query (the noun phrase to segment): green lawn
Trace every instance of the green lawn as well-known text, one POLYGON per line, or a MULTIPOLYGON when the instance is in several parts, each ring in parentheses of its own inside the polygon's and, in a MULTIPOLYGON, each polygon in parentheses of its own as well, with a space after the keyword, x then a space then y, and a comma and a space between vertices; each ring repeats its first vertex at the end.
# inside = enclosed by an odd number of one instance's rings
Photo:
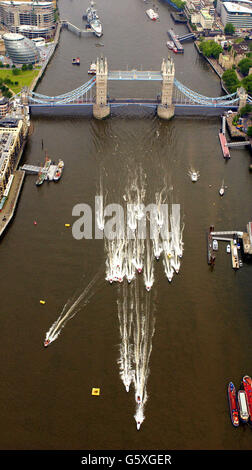
POLYGON ((41 69, 37 69, 24 71, 21 70, 20 75, 14 75, 12 72, 13 69, 0 69, 0 80, 1 78, 4 82, 8 77, 13 83, 18 82, 18 85, 11 84, 7 85, 14 93, 17 93, 25 86, 29 87, 31 84, 33 80, 38 74, 40 70, 41 69))

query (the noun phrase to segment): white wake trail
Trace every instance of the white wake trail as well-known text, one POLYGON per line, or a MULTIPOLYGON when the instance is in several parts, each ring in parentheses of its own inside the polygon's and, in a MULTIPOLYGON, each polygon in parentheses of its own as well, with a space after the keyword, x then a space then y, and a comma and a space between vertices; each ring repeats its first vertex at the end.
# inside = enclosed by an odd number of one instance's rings
POLYGON ((98 272, 85 288, 81 294, 80 294, 76 300, 70 299, 65 305, 58 319, 55 321, 46 334, 46 342, 48 339, 50 343, 56 340, 64 327, 68 321, 72 318, 78 313, 80 309, 87 305, 90 300, 96 293, 97 289, 92 290, 96 284, 100 276, 98 272))

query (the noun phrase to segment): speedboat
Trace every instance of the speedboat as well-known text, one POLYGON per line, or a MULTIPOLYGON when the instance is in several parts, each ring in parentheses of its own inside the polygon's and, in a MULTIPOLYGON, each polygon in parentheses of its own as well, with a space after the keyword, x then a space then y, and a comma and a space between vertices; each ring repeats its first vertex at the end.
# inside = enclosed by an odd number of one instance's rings
POLYGON ((247 400, 245 391, 243 390, 239 390, 238 393, 238 402, 240 418, 242 422, 247 423, 249 418, 249 413, 247 400))
POLYGON ((47 338, 44 342, 44 347, 46 347, 50 344, 50 340, 48 339, 47 338))
POLYGON ((228 385, 228 396, 230 412, 230 415, 232 423, 235 427, 239 426, 239 418, 237 402, 236 397, 236 390, 234 385, 231 381, 228 385))
POLYGON ((196 182, 198 179, 198 173, 195 171, 194 170, 191 174, 191 180, 192 182, 196 182))
POLYGON ((73 58, 72 60, 72 64, 75 65, 80 65, 80 59, 78 56, 77 58, 73 58))
POLYGON ((215 238, 213 241, 213 250, 216 251, 218 250, 218 242, 215 238))
POLYGON ((225 191, 224 186, 223 184, 219 190, 220 197, 221 196, 223 196, 225 191))
POLYGON ((229 253, 231 252, 231 247, 229 243, 226 248, 226 252, 229 253))
POLYGON ((147 284, 146 287, 147 292, 149 292, 151 290, 151 286, 147 284))
POLYGON ((137 430, 139 430, 141 425, 140 421, 137 421, 137 430))

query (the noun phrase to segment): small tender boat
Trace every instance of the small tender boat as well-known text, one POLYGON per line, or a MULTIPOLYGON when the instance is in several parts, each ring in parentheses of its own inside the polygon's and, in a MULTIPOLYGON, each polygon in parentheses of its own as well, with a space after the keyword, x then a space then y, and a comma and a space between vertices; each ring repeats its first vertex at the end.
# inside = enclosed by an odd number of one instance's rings
POLYGON ((215 238, 213 241, 213 250, 216 251, 218 250, 218 242, 215 238))
POLYGON ((252 421, 252 380, 250 376, 246 375, 243 378, 243 382, 244 390, 246 394, 247 401, 249 412, 250 417, 250 421, 252 421))
POLYGON ((148 9, 147 11, 146 9, 146 13, 149 18, 154 21, 158 19, 159 17, 158 13, 156 12, 152 9, 148 9))
POLYGON ((89 74, 94 74, 92 75, 96 74, 96 63, 92 62, 89 68, 88 73, 89 74))
POLYGON ((229 243, 226 248, 226 252, 229 253, 231 252, 231 247, 229 243))
POLYGON ((58 163, 57 167, 54 174, 54 181, 58 181, 61 178, 64 167, 64 163, 63 160, 60 159, 58 163))
POLYGON ((73 58, 72 60, 72 64, 75 65, 80 65, 80 58, 79 57, 77 58, 73 58))
POLYGON ((239 390, 238 393, 238 402, 239 412, 240 418, 242 422, 247 423, 249 418, 249 413, 247 401, 246 394, 244 390, 239 390))
POLYGON ((236 390, 234 385, 231 381, 228 385, 228 396, 230 412, 230 415, 232 423, 235 427, 239 426, 239 416, 237 403, 236 396, 236 390))

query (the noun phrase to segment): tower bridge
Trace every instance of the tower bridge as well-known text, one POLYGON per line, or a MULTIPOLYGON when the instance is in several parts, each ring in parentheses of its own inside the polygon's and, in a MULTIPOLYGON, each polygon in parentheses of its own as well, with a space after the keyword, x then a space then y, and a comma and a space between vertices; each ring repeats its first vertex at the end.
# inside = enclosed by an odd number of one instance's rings
POLYGON ((108 63, 106 58, 97 58, 96 65, 96 74, 90 80, 79 87, 69 92, 55 96, 48 96, 24 89, 19 94, 24 103, 29 105, 31 113, 38 113, 47 111, 53 114, 61 110, 63 115, 65 111, 78 110, 86 108, 92 109, 93 116, 98 119, 103 119, 110 115, 111 109, 118 107, 129 106, 147 107, 156 109, 159 117, 168 120, 174 116, 182 114, 186 115, 220 115, 227 109, 237 110, 244 106, 247 102, 251 102, 252 98, 248 96, 243 88, 238 89, 236 92, 228 95, 216 97, 208 97, 190 89, 184 85, 175 78, 175 68, 173 60, 169 57, 166 59, 163 58, 160 71, 126 70, 108 70, 108 63), (158 81, 161 85, 160 93, 156 99, 125 98, 119 99, 115 99, 109 98, 108 87, 108 82, 113 81, 158 81), (95 88, 95 96, 92 95, 95 88))

